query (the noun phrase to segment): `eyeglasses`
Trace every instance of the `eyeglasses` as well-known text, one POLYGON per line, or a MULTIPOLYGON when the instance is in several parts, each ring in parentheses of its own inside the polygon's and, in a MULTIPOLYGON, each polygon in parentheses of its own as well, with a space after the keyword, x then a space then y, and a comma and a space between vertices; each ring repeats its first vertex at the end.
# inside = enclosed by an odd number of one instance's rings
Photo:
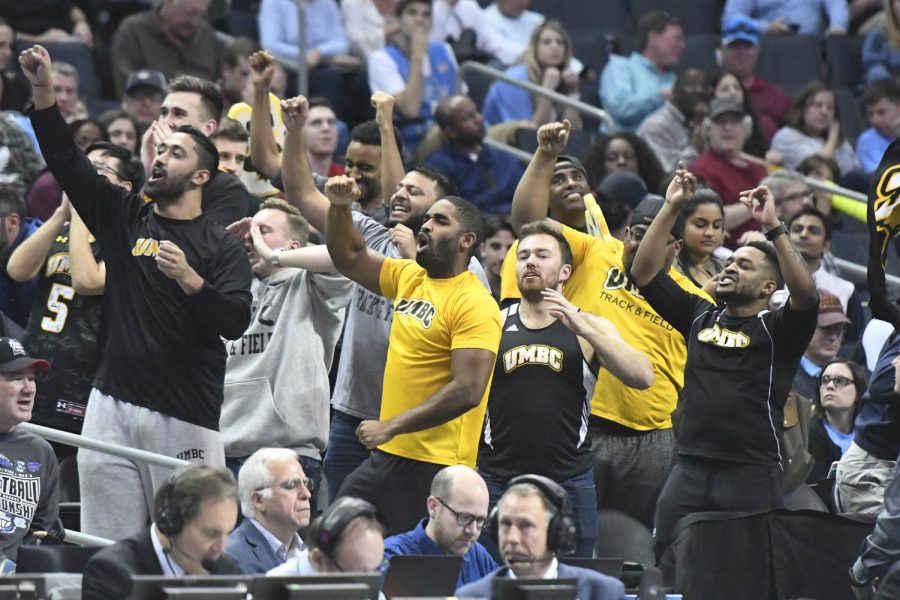
POLYGON ((798 192, 793 193, 786 196, 781 199, 780 203, 787 202, 804 199, 805 198, 812 198, 814 195, 814 191, 810 189, 806 189, 806 190, 798 192))
POLYGON ((119 179, 124 181, 126 178, 120 173, 116 170, 110 166, 102 162, 98 161, 92 161, 92 164, 98 172, 103 173, 107 173, 111 174, 115 176, 119 179))
POLYGON ((838 375, 838 376, 825 375, 821 377, 820 382, 820 386, 826 386, 830 383, 833 383, 836 388, 842 388, 854 383, 854 380, 843 376, 838 375))
POLYGON ((254 490, 259 491, 270 488, 279 487, 287 491, 293 491, 302 485, 307 491, 312 492, 315 487, 315 482, 312 480, 307 478, 305 479, 295 478, 284 482, 261 487, 254 490))
POLYGON ((445 503, 441 498, 435 497, 437 500, 455 516, 457 524, 463 527, 467 527, 474 521, 478 529, 481 529, 484 525, 486 517, 482 516, 477 516, 467 513, 458 512, 445 503))

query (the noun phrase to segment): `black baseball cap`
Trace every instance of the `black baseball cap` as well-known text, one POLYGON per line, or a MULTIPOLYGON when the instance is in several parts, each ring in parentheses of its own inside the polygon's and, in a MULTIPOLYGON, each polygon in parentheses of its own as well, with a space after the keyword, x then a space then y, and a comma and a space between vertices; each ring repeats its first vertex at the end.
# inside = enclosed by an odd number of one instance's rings
POLYGON ((579 171, 587 178, 587 172, 581 161, 576 157, 569 155, 562 154, 557 157, 554 169, 554 173, 560 169, 569 168, 573 168, 579 171))
POLYGON ((0 372, 7 372, 32 367, 39 371, 45 372, 50 369, 50 363, 45 360, 30 357, 21 343, 16 339, 5 337, 0 337, 0 372))
POLYGON ((131 94, 137 89, 143 87, 165 94, 167 89, 166 77, 159 71, 148 69, 140 69, 129 74, 126 81, 125 90, 125 94, 131 94))
MULTIPOLYGON (((632 211, 630 227, 641 225, 646 226, 650 225, 665 203, 664 199, 655 195, 650 195, 639 203, 636 208, 632 211)), ((684 230, 684 219, 680 211, 670 233, 677 239, 682 239, 684 230)))

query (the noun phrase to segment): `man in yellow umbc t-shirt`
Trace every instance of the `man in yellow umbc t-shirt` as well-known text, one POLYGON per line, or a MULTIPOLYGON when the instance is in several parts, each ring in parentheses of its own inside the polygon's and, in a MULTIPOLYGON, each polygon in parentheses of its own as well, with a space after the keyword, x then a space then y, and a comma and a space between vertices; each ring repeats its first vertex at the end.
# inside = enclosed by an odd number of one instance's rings
POLYGON ((485 225, 479 209, 464 199, 449 196, 439 200, 427 211, 426 220, 416 237, 416 261, 391 259, 366 247, 351 218, 350 205, 360 193, 353 179, 345 176, 330 178, 324 190, 331 203, 326 221, 326 244, 336 267, 349 278, 380 295, 394 300, 394 313, 385 372, 380 419, 363 421, 356 431, 361 443, 374 452, 345 480, 338 495, 361 497, 373 503, 385 520, 389 535, 412 529, 423 518, 432 480, 444 466, 458 464, 474 467, 501 328, 499 309, 488 291, 468 269, 470 258, 484 237, 485 225))
MULTIPOLYGON (((601 212, 585 210, 584 195, 590 191, 584 168, 576 158, 563 155, 568 137, 569 123, 544 124, 538 131, 538 147, 515 193, 511 215, 514 228, 518 231, 524 224, 546 218, 549 210, 549 222, 560 228, 573 251, 573 272, 563 289, 564 296, 581 309, 610 319, 626 343, 649 356, 654 368, 654 381, 650 388, 643 390, 630 388, 606 370, 600 370, 591 404, 590 430, 598 508, 612 508, 628 513, 652 529, 657 498, 674 462, 675 442, 671 418, 683 381, 686 349, 683 337, 655 312, 626 278, 625 257, 633 255, 643 234, 659 207, 645 199, 635 211, 624 243, 610 236, 601 212)), ((515 274, 515 244, 508 253, 501 270, 501 301, 519 297, 515 274)), ((688 279, 671 269, 670 275, 685 289, 703 295, 688 279)), ((682 241, 672 238, 667 248, 666 266, 670 267, 682 241)))

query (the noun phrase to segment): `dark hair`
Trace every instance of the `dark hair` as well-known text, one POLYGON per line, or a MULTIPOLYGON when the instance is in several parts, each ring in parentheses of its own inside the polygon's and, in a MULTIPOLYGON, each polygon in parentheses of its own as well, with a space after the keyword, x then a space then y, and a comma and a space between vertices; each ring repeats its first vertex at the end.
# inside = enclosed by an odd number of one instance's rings
POLYGON ((96 142, 85 148, 85 154, 88 155, 92 152, 99 150, 117 160, 121 165, 119 171, 122 177, 131 183, 132 191, 137 192, 142 188, 145 182, 145 172, 143 164, 139 156, 129 151, 125 148, 109 142, 96 142))
MULTIPOLYGON (((350 135, 350 141, 359 143, 365 145, 380 146, 381 142, 380 130, 375 120, 371 120, 360 123, 351 130, 350 135)), ((396 143, 399 151, 402 156, 403 148, 402 136, 398 128, 394 125, 393 129, 396 143)))
POLYGON ((403 16, 402 15, 408 5, 415 3, 426 4, 430 7, 432 6, 432 0, 400 0, 397 4, 395 12, 397 17, 403 16))
POLYGON ((864 92, 863 98, 865 106, 869 107, 884 99, 894 103, 900 103, 900 86, 892 79, 883 79, 874 81, 867 85, 864 92))
MULTIPOLYGON (((701 205, 712 204, 718 207, 722 215, 723 222, 722 226, 724 231, 724 205, 719 195, 713 190, 709 188, 700 188, 681 210, 681 217, 686 226, 687 221, 696 211, 701 205)), ((686 246, 683 242, 679 255, 679 260, 682 265, 687 266, 693 264, 690 260, 686 246)), ((684 239, 683 232, 681 238, 684 239)))
POLYGON ((328 98, 319 96, 308 99, 308 105, 309 109, 317 107, 325 107, 334 111, 333 105, 328 98))
POLYGON ((449 201, 455 207, 461 227, 463 233, 471 232, 475 234, 476 238, 475 242, 468 252, 470 259, 481 243, 485 238, 486 224, 480 209, 469 201, 457 196, 444 196, 439 199, 449 201))
POLYGON ((223 64, 229 68, 233 68, 237 67, 241 58, 247 58, 252 54, 261 49, 257 42, 251 38, 246 36, 237 36, 225 48, 222 57, 223 64))
POLYGON ((553 238, 558 242, 562 257, 562 264, 572 265, 574 261, 573 252, 564 235, 549 225, 544 221, 536 221, 528 224, 521 227, 519 233, 519 242, 524 241, 527 237, 535 235, 547 235, 553 238))
POLYGON ((776 284, 776 289, 781 289, 784 285, 783 277, 775 248, 770 242, 760 241, 750 241, 743 246, 747 247, 751 247, 760 251, 764 254, 766 263, 776 284))
POLYGON ((644 182, 647 190, 656 190, 664 177, 665 173, 655 153, 644 139, 631 132, 621 132, 610 135, 599 136, 583 161, 591 189, 596 189, 608 173, 605 166, 605 155, 611 142, 618 139, 624 140, 631 145, 636 155, 638 167, 638 174, 644 182))
POLYGON ((840 177, 841 173, 840 167, 833 158, 824 156, 820 154, 812 154, 803 159, 796 168, 797 172, 808 176, 816 172, 819 168, 823 166, 829 169, 833 175, 832 179, 836 180, 840 177))
POLYGON ((436 186, 436 193, 438 198, 458 195, 458 189, 455 183, 444 173, 438 169, 423 163, 419 163, 412 166, 408 172, 416 172, 421 174, 435 182, 436 186))
POLYGON ((663 33, 670 25, 681 26, 681 22, 666 11, 660 9, 656 9, 648 12, 641 16, 638 21, 636 27, 636 35, 638 39, 640 51, 643 51, 646 47, 651 33, 663 33))
POLYGON ((24 199, 14 187, 8 184, 0 183, 0 217, 6 217, 15 214, 19 216, 21 221, 26 218, 27 207, 24 199))
POLYGON ((197 77, 188 75, 181 75, 169 83, 167 90, 167 94, 178 92, 184 92, 195 93, 201 96, 201 103, 204 109, 207 113, 205 120, 214 120, 218 121, 221 117, 223 109, 223 100, 220 92, 217 86, 211 81, 197 77))
MULTIPOLYGON (((828 92, 835 98, 834 91, 821 81, 813 81, 806 85, 795 97, 785 119, 785 125, 801 132, 807 135, 804 119, 804 115, 807 104, 820 92, 828 92)), ((835 111, 835 120, 840 121, 837 111, 835 111)))
POLYGON ((250 136, 246 127, 239 122, 230 118, 226 117, 220 122, 218 127, 209 137, 213 142, 220 137, 229 140, 237 142, 244 142, 249 143, 250 136))
POLYGON ((742 107, 744 113, 750 117, 752 123, 752 127, 749 135, 744 143, 743 150, 750 154, 761 158, 764 157, 769 147, 764 134, 758 117, 750 99, 750 95, 740 78, 732 73, 722 70, 717 70, 710 75, 710 84, 713 91, 713 97, 715 94, 715 89, 719 82, 727 75, 733 76, 737 81, 742 91, 743 98, 742 107))
POLYGON ((816 385, 812 400, 815 413, 823 419, 826 419, 826 412, 821 403, 821 382, 822 376, 827 368, 833 364, 845 364, 851 372, 856 393, 853 416, 853 422, 860 409, 860 398, 867 388, 869 377, 867 369, 858 363, 849 359, 840 357, 836 357, 825 364, 816 379, 816 385))
POLYGON ((239 501, 237 488, 234 477, 231 472, 223 468, 215 468, 199 465, 192 465, 168 479, 155 494, 153 505, 153 519, 160 531, 168 536, 177 535, 185 525, 198 517, 202 504, 209 500, 218 500, 233 499, 237 505, 239 501))
POLYGON ((494 216, 486 222, 485 239, 488 239, 494 236, 501 231, 507 231, 511 233, 514 239, 518 237, 509 217, 500 215, 502 216, 494 216))
POLYGON ((73 138, 83 127, 91 125, 95 127, 100 131, 102 140, 107 141, 108 139, 106 130, 101 123, 93 119, 88 118, 86 119, 78 119, 68 123, 68 128, 73 138))
POLYGON ((211 178, 216 174, 219 162, 219 153, 213 142, 205 135, 194 127, 185 125, 178 128, 176 132, 187 134, 195 141, 195 148, 198 158, 198 169, 208 170, 211 178))
POLYGON ((805 206, 796 213, 794 215, 787 224, 788 229, 790 230, 794 222, 799 218, 803 216, 812 216, 817 218, 822 222, 825 234, 826 241, 831 240, 832 234, 832 226, 829 218, 823 213, 813 206, 805 206))
POLYGON ((132 115, 121 109, 116 108, 107 111, 100 115, 98 120, 106 136, 106 139, 109 139, 109 129, 114 121, 122 119, 129 121, 134 128, 136 137, 135 146, 135 154, 139 151, 141 143, 141 128, 139 123, 132 115))

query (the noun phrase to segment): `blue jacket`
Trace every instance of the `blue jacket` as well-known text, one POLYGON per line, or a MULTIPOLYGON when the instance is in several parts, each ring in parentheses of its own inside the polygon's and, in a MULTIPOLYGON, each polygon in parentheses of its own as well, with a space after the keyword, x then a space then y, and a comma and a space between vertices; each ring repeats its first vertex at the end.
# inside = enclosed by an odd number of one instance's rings
POLYGON ((511 154, 483 145, 477 159, 474 163, 467 153, 452 146, 444 145, 426 158, 425 163, 438 169, 447 175, 456 183, 460 196, 470 201, 484 212, 490 214, 509 214, 512 200, 519 181, 524 173, 524 169, 520 162, 511 154))
MULTIPOLYGON (((4 265, 0 282, 0 310, 11 319, 25 328, 37 291, 40 280, 40 274, 32 279, 24 282, 16 282, 8 274, 4 265)), ((33 218, 27 218, 22 224, 15 240, 9 249, 7 256, 11 255, 13 251, 38 230, 42 223, 41 221, 33 218)))
POLYGON ((226 550, 226 554, 237 563, 243 572, 247 574, 253 574, 264 573, 284 563, 277 555, 263 534, 248 518, 244 518, 239 526, 231 532, 226 550))
POLYGON ((854 441, 860 448, 882 460, 896 460, 900 450, 900 396, 894 391, 895 371, 891 361, 900 354, 900 334, 895 332, 890 335, 879 357, 866 390, 862 396, 860 409, 855 422, 856 433, 854 441))
MULTIPOLYGON (((395 555, 444 555, 445 553, 438 545, 427 536, 425 529, 428 519, 421 520, 414 530, 386 538, 384 543, 386 560, 395 555)), ((498 566, 486 549, 479 543, 475 541, 463 558, 462 567, 458 581, 457 588, 476 581, 495 570, 498 566)))
MULTIPOLYGON (((616 579, 591 570, 560 563, 558 567, 558 579, 576 579, 578 583, 578 589, 577 596, 579 600, 624 600, 625 596, 624 584, 616 579)), ((490 598, 494 579, 498 577, 505 578, 508 572, 508 567, 503 567, 476 582, 465 586, 457 590, 456 595, 460 598, 473 597, 490 598)))

